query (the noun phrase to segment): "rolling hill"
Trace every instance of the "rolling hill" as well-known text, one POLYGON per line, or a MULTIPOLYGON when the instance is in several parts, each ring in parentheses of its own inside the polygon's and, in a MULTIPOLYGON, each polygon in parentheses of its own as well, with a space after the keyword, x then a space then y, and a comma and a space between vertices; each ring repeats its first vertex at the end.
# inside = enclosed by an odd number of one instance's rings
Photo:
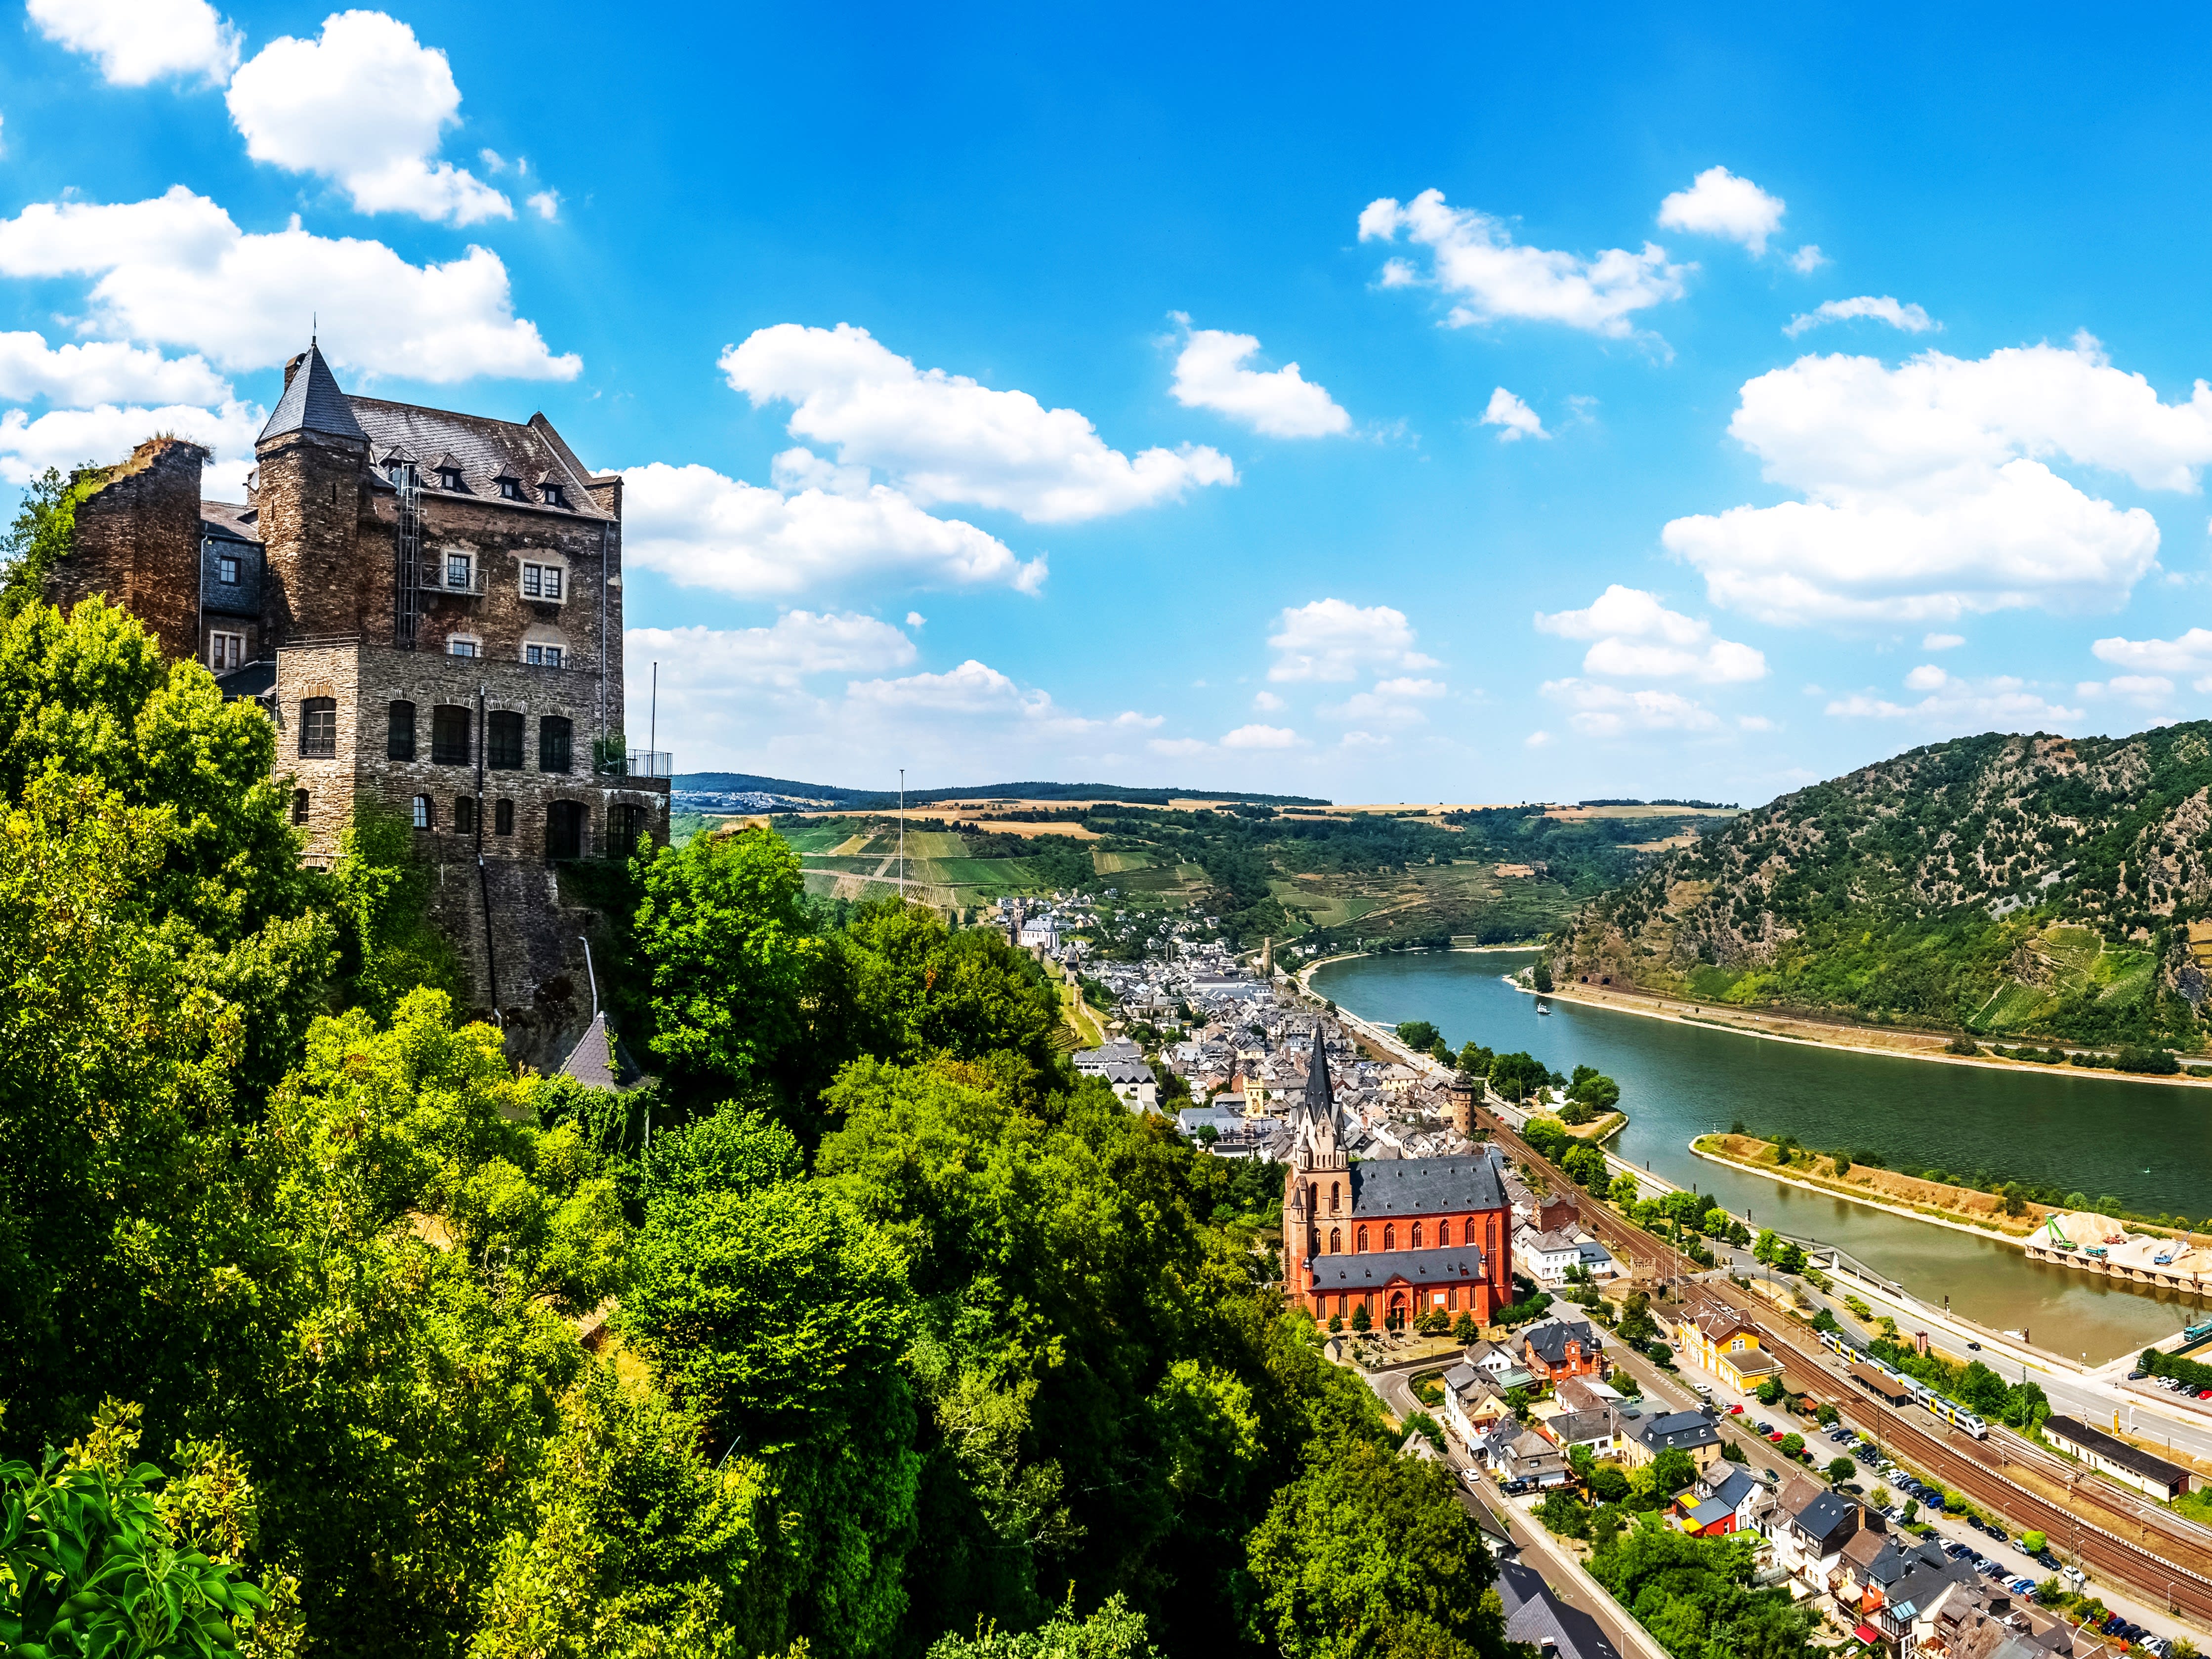
POLYGON ((1658 859, 1635 878, 1586 904, 1554 941, 1553 977, 1632 984, 1715 1003, 1776 1006, 1989 1035, 2202 1047, 2212 910, 2212 723, 2195 722, 2118 738, 1990 734, 1929 745, 1785 796, 1658 859))

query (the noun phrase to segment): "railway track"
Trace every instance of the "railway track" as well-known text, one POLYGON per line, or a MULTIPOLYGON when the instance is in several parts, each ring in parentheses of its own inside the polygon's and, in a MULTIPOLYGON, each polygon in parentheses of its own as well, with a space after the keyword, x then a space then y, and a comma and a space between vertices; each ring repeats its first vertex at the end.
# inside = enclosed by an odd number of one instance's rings
MULTIPOLYGON (((1996 1430, 1989 1442, 1977 1441, 1929 1419, 1926 1426, 1850 1385, 1816 1343, 1802 1342, 1785 1322, 1724 1278, 1707 1286, 1743 1311, 1756 1316, 1789 1376, 1802 1393, 1808 1384, 1863 1423, 1873 1422, 1876 1439, 1893 1457, 1967 1497, 2021 1530, 2039 1530, 2087 1569, 2168 1607, 2174 1613, 2212 1622, 2212 1543, 2179 1529, 2182 1523, 2145 1503, 2139 1510, 2100 1490, 2100 1482, 2019 1437, 1996 1430), (2066 1483, 2077 1509, 2069 1509, 2014 1479, 2008 1471, 2014 1462, 2033 1468, 2045 1480, 2066 1483)), ((1583 1194, 1578 1186, 1507 1127, 1485 1113, 1482 1118, 1500 1146, 1547 1176, 1555 1192, 1576 1194, 1582 1223, 1626 1261, 1650 1267, 1654 1279, 1700 1276, 1708 1270, 1674 1248, 1583 1194)))

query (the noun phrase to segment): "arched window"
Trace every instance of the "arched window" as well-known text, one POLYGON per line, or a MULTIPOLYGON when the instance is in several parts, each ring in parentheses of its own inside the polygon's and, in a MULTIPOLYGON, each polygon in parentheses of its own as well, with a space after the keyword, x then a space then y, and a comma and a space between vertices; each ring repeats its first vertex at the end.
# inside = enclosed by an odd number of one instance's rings
POLYGON ((311 697, 303 700, 301 705, 300 732, 300 756, 304 758, 334 758, 336 755, 336 701, 330 697, 311 697))
POLYGON ((432 762, 436 764, 465 766, 472 763, 473 711, 464 705, 438 705, 432 710, 432 762))
POLYGON ((1382 1239, 1382 1249, 1387 1251, 1395 1249, 1395 1237, 1394 1225, 1386 1224, 1383 1230, 1382 1239))
POLYGON ((1409 1243, 1409 1247, 1414 1249, 1421 1249, 1423 1241, 1423 1231, 1421 1224, 1418 1221, 1411 1224, 1409 1243))
POLYGON ((1332 1228, 1329 1232, 1328 1254, 1337 1254, 1341 1252, 1341 1233, 1340 1229, 1332 1228))
POLYGON ((393 701, 388 707, 387 758, 393 761, 411 762, 416 759, 416 705, 409 701, 393 701))
POLYGON ((485 735, 487 767, 491 769, 520 769, 524 764, 524 716, 520 712, 501 710, 488 713, 485 735))
POLYGON ((413 797, 411 822, 414 829, 426 831, 434 826, 430 798, 427 795, 418 794, 413 797))
POLYGON ((568 718, 547 715, 540 718, 539 770, 545 773, 565 774, 571 770, 572 724, 568 718))
POLYGON ((511 836, 514 830, 514 802, 510 799, 501 799, 495 802, 494 833, 501 836, 511 836))
POLYGON ((1340 1209, 1340 1183, 1333 1181, 1331 1185, 1330 1205, 1330 1212, 1334 1214, 1338 1213, 1340 1209))
POLYGON ((611 845, 608 849, 609 855, 626 857, 634 851, 640 837, 646 834, 647 816, 645 808, 632 803, 617 802, 610 810, 610 824, 611 845))
POLYGON ((1355 1237, 1355 1253, 1364 1253, 1369 1249, 1367 1228, 1362 1227, 1357 1230, 1355 1237))
POLYGON ((584 809, 580 803, 566 800, 556 800, 548 804, 546 820, 546 850, 548 859, 553 860, 576 859, 582 854, 584 809))

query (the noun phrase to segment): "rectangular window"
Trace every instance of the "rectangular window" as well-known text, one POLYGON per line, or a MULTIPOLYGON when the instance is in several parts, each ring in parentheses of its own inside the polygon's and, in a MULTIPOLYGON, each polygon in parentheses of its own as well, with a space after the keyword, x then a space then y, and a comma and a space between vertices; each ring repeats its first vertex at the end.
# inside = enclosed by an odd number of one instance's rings
POLYGON ((387 758, 393 761, 411 762, 416 758, 416 707, 411 702, 394 701, 388 708, 387 758))
POLYGON ((334 758, 336 754, 336 703, 328 696, 305 699, 301 705, 300 754, 302 758, 334 758))
POLYGON ((472 712, 465 706, 442 705, 434 708, 432 725, 432 762, 442 765, 467 765, 472 763, 472 712))
POLYGON ((510 478, 501 478, 496 481, 501 498, 511 500, 521 500, 522 496, 519 481, 510 478))
POLYGON ((455 657, 473 658, 478 654, 477 641, 471 639, 459 637, 452 637, 447 641, 447 653, 455 657))
POLYGON ((291 816, 291 822, 296 825, 304 825, 309 821, 310 792, 302 788, 293 792, 291 816))
POLYGON ((558 565, 544 565, 526 562, 522 568, 522 591, 524 597, 556 602, 562 599, 564 583, 564 569, 558 565))
POLYGON ((472 796, 456 797, 453 804, 453 829, 456 835, 466 836, 474 834, 476 824, 476 800, 472 796))
POLYGON ((566 774, 571 770, 572 722, 565 717, 545 716, 540 719, 539 769, 544 773, 566 774))
POLYGON ((216 632, 210 635, 209 645, 209 666, 213 672, 220 672, 239 667, 243 661, 245 637, 241 633, 216 632))
POLYGON ((524 757, 524 716, 517 711, 493 711, 488 714, 486 735, 486 764, 490 769, 518 769, 522 767, 524 757))
POLYGON ((496 836, 510 836, 514 834, 514 802, 510 799, 501 799, 495 802, 494 831, 496 836))
POLYGON ((471 558, 468 555, 448 553, 446 556, 446 586, 451 588, 465 589, 471 586, 471 558))
POLYGON ((558 646, 544 646, 533 644, 526 647, 526 665, 558 668, 563 665, 564 647, 558 646))
POLYGON ((240 562, 235 556, 223 556, 218 558, 218 580, 225 585, 236 585, 240 579, 240 562))
POLYGON ((442 468, 439 471, 440 489, 449 491, 459 491, 462 488, 462 474, 458 469, 442 468))
POLYGON ((566 505, 563 487, 556 483, 547 483, 543 488, 544 499, 546 505, 559 507, 566 505))

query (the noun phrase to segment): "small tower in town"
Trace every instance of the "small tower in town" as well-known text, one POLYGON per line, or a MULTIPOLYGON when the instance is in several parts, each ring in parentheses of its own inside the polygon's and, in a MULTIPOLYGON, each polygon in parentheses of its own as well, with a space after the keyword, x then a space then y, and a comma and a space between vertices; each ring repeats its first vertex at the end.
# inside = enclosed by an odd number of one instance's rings
POLYGON ((1320 1252, 1322 1234, 1329 1217, 1350 1214, 1352 1200, 1349 1161, 1342 1142, 1322 1031, 1317 1027, 1305 1085, 1291 1111, 1292 1146, 1284 1201, 1285 1277, 1294 1286, 1298 1266, 1320 1252))

